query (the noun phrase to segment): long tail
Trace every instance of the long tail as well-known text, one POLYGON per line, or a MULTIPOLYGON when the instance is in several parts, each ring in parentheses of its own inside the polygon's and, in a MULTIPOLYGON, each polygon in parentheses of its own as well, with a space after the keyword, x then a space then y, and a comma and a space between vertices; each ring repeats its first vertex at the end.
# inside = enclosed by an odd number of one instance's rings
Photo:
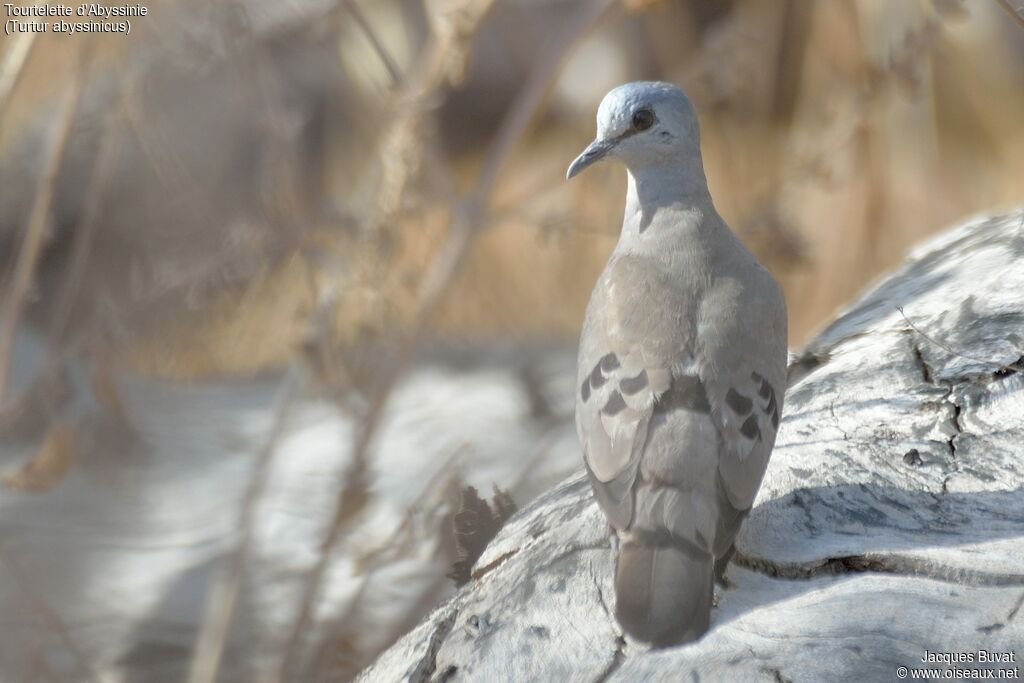
POLYGON ((691 552, 674 544, 652 543, 650 539, 628 539, 620 547, 615 580, 616 602, 616 617, 625 630, 633 637, 659 647, 674 645, 694 640, 701 636, 708 628, 713 595, 714 560, 710 554, 691 552))

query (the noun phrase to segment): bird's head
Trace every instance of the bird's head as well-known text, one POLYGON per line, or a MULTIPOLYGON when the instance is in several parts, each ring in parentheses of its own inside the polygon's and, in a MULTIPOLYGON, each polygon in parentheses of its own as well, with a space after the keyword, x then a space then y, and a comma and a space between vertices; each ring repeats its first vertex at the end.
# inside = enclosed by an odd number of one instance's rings
POLYGON ((605 96, 599 107, 597 117, 597 138, 572 162, 567 171, 567 179, 575 176, 587 167, 605 157, 616 157, 631 169, 683 162, 690 156, 699 159, 699 128, 695 111, 687 96, 676 86, 661 82, 633 82, 616 87, 605 96))

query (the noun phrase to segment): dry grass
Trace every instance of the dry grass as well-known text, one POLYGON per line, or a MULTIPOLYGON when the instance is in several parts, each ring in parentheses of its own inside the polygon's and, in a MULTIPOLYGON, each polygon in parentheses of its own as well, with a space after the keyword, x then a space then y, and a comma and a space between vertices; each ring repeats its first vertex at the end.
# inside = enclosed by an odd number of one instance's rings
MULTIPOLYGON (((769 263, 784 282, 791 313, 792 344, 798 344, 879 273, 897 264, 907 249, 922 238, 971 213, 1021 201, 1024 173, 1024 138, 1019 128, 1024 103, 1010 56, 968 29, 967 20, 945 20, 932 45, 919 46, 910 41, 903 65, 921 81, 907 85, 894 64, 866 53, 875 36, 855 36, 891 20, 887 16, 859 16, 847 6, 822 3, 811 19, 792 120, 762 120, 734 108, 703 110, 705 159, 712 190, 724 215, 769 263), (781 254, 776 232, 786 231, 781 254)), ((438 331, 445 336, 485 339, 574 338, 590 286, 614 241, 622 199, 622 172, 607 169, 575 186, 562 187, 561 172, 591 126, 566 122, 540 129, 517 153, 502 176, 502 193, 510 196, 507 209, 477 245, 438 314, 438 331)), ((402 243, 376 297, 383 309, 370 315, 371 320, 407 314, 410 287, 439 244, 437 222, 425 211, 394 231, 402 243)), ((279 339, 267 339, 267 347, 251 349, 252 361, 233 367, 227 358, 221 368, 235 372, 282 360, 290 348, 279 339)), ((221 318, 201 336, 212 341, 195 348, 212 349, 236 323, 221 318)), ((285 311, 275 304, 266 310, 266 327, 273 330, 285 311)), ((258 310, 244 309, 245 326, 259 327, 258 310)), ((187 354, 177 355, 179 371, 188 371, 187 354)), ((210 362, 199 362, 195 373, 212 369, 210 362)), ((147 355, 158 358, 160 349, 147 348, 147 355)))
MULTIPOLYGON (((910 246, 966 214, 1020 201, 1024 166, 1019 58, 1014 58, 997 6, 964 5, 961 14, 936 11, 929 2, 901 10, 871 4, 819 3, 802 18, 802 52, 794 64, 777 59, 787 2, 738 3, 732 13, 698 36, 701 45, 678 61, 674 55, 657 55, 657 67, 635 75, 669 77, 689 88, 702 112, 706 169, 720 209, 784 282, 791 311, 792 344, 799 344, 836 309, 881 272, 895 265, 910 246), (782 65, 787 72, 762 74, 764 64, 782 65), (787 107, 777 103, 783 94, 792 100, 787 107)), ((501 173, 490 230, 472 249, 465 267, 441 304, 435 331, 446 337, 478 339, 574 339, 589 287, 614 242, 622 200, 622 171, 603 169, 574 185, 563 185, 561 171, 591 130, 589 111, 581 119, 550 119, 519 146, 501 173)), ((194 324, 139 343, 130 356, 134 369, 165 376, 192 377, 223 373, 249 373, 284 363, 304 338, 304 321, 313 308, 304 261, 299 254, 253 280, 248 292, 229 291, 194 324)), ((444 203, 396 198, 422 192, 423 158, 398 159, 387 154, 380 212, 371 222, 388 228, 386 249, 375 240, 330 238, 356 267, 339 307, 341 340, 365 339, 367 329, 383 334, 400 328, 411 313, 417 285, 436 252, 446 221, 444 203)), ((14 123, 59 79, 40 76, 40 68, 66 62, 67 46, 49 40, 37 46, 10 113, 14 123)), ((437 100, 421 105, 398 109, 415 113, 396 120, 384 151, 408 138, 432 140, 429 115, 437 100)), ((638 21, 657 37, 657 24, 672 16, 671 3, 650 3, 638 21)), ((472 180, 477 168, 472 156, 453 167, 456 187, 472 180)), ((423 82, 437 83, 449 67, 426 63, 423 82)), ((609 30, 627 24, 620 16, 609 30)))

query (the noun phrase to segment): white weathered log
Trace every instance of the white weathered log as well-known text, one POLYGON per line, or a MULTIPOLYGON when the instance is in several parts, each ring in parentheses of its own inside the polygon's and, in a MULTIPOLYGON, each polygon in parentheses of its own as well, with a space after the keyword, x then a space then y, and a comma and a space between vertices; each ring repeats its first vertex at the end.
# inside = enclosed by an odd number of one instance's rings
POLYGON ((1024 666, 1024 323, 1024 211, 971 220, 915 251, 906 263, 824 330, 795 362, 778 444, 759 496, 738 541, 738 552, 706 636, 691 645, 657 651, 623 639, 613 616, 612 557, 604 521, 580 475, 562 483, 512 519, 479 559, 474 580, 361 674, 364 681, 665 680, 895 680, 898 667, 935 666, 920 662, 926 653, 1013 652, 1016 663, 966 662, 957 666, 990 669, 1024 666))

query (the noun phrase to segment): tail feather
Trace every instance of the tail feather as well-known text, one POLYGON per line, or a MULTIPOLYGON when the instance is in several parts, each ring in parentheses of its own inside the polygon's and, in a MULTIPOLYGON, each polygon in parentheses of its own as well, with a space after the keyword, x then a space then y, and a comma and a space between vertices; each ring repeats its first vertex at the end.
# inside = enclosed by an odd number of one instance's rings
POLYGON ((714 565, 712 556, 689 553, 674 545, 653 545, 628 540, 620 548, 615 577, 616 617, 627 633, 633 637, 659 648, 696 640, 708 629, 712 601, 714 565))

